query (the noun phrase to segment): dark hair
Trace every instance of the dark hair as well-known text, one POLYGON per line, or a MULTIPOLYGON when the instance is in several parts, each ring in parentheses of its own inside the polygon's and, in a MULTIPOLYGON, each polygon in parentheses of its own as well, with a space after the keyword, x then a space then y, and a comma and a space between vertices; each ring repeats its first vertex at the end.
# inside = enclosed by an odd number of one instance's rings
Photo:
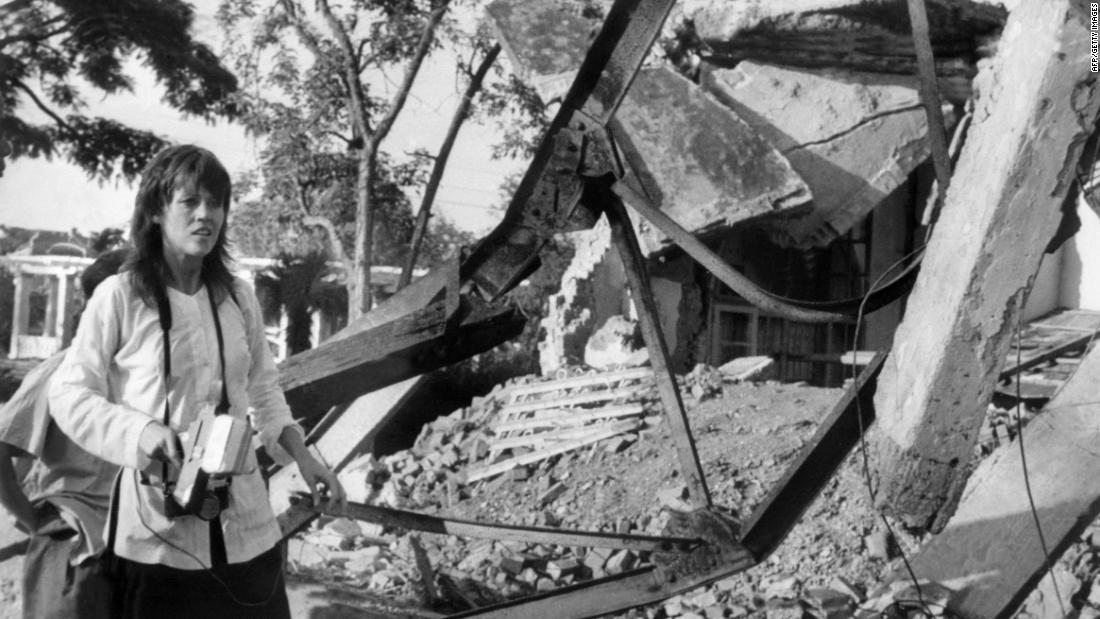
MULTIPOLYGON (((210 192, 222 205, 228 215, 231 192, 230 175, 214 154, 207 150, 193 145, 180 145, 166 148, 155 155, 143 172, 135 203, 131 226, 132 247, 123 269, 131 271, 136 292, 150 308, 159 309, 161 300, 166 304, 167 267, 163 252, 161 226, 153 219, 162 213, 177 188, 196 185, 210 192)), ((229 269, 230 259, 226 234, 227 225, 222 225, 213 250, 204 258, 201 273, 201 280, 218 299, 231 294, 233 277, 229 269)))
POLYGON ((85 268, 79 278, 85 301, 90 299, 94 291, 103 280, 118 272, 128 253, 127 249, 115 249, 99 255, 92 264, 85 268))

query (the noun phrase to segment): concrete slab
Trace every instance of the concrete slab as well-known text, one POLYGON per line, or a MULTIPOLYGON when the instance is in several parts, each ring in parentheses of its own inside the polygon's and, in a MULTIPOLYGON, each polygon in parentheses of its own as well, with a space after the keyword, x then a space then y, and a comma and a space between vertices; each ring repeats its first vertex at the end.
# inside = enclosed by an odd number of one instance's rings
POLYGON ((779 245, 800 247, 823 246, 852 227, 902 183, 919 163, 928 157, 925 116, 920 106, 916 78, 831 70, 792 69, 745 61, 735 68, 709 71, 703 76, 703 85, 779 149, 809 186, 814 196, 813 209, 806 215, 779 220, 766 227, 779 245))

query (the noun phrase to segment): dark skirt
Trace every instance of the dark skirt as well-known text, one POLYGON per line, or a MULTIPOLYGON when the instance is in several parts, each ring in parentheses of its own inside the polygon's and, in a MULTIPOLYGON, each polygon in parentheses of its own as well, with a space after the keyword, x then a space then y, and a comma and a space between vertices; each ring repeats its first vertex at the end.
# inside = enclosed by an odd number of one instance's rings
POLYGON ((214 570, 183 570, 160 565, 150 565, 118 558, 115 573, 118 610, 117 616, 129 619, 156 619, 185 618, 217 619, 222 618, 291 619, 283 574, 283 557, 280 544, 270 550, 245 563, 233 564, 214 570))

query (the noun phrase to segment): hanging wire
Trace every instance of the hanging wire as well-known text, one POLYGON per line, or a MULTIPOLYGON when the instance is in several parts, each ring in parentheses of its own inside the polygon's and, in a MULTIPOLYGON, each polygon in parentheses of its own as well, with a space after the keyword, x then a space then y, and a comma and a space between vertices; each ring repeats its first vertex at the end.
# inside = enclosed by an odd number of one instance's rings
MULTIPOLYGON (((892 272, 907 261, 910 257, 924 250, 923 246, 907 254, 892 264, 872 283, 864 297, 857 312, 852 341, 852 349, 853 361, 851 375, 854 384, 857 376, 856 367, 854 362, 856 353, 859 347, 859 338, 863 320, 865 305, 873 292, 885 279, 892 272)), ((873 510, 876 497, 871 476, 861 406, 861 398, 855 397, 856 412, 859 428, 859 438, 864 480, 873 510)), ((917 608, 927 617, 934 617, 935 613, 930 608, 924 599, 921 586, 906 553, 899 543, 897 547, 905 568, 914 586, 917 597, 917 608)), ((885 515, 880 513, 879 517, 892 538, 899 539, 885 515)))
MULTIPOLYGON (((1043 554, 1045 568, 1050 578, 1062 615, 1067 616, 1066 609, 1060 589, 1053 572, 1053 565, 1032 493, 1024 443, 1021 388, 1021 373, 1017 373, 1014 378, 1016 395, 1015 412, 1017 428, 1017 438, 1026 493, 1032 517, 1043 554)), ((1022 307, 1019 307, 1016 318, 1016 357, 1017 367, 1022 366, 1022 307)))

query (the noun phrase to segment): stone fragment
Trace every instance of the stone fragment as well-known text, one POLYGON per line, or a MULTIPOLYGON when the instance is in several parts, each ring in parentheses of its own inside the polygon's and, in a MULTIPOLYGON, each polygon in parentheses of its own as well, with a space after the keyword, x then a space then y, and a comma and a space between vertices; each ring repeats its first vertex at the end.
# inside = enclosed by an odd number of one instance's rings
POLYGON ((582 564, 575 558, 564 558, 552 561, 548 563, 546 572, 548 576, 556 580, 566 576, 576 574, 582 564))
POLYGON ((647 362, 649 358, 648 352, 641 341, 637 323, 617 314, 609 317, 604 324, 595 331, 585 344, 584 360, 585 364, 599 370, 608 370, 639 366, 647 362))
POLYGON ((592 548, 587 553, 584 560, 585 565, 594 572, 598 570, 602 571, 605 564, 611 555, 611 550, 602 548, 592 548))
POLYGON ((689 495, 688 490, 686 486, 681 485, 670 488, 663 488, 657 491, 657 500, 664 506, 676 511, 687 512, 692 510, 691 506, 686 500, 689 495))
POLYGON ((764 582, 763 593, 764 597, 769 599, 792 600, 797 599, 800 583, 797 577, 791 576, 772 579, 764 582))
POLYGON ((614 554, 608 560, 605 569, 609 574, 616 574, 633 568, 637 561, 637 555, 628 549, 623 549, 614 554))
POLYGON ((774 369, 774 360, 767 356, 749 356, 735 358, 717 368, 722 375, 724 380, 735 382, 755 380, 764 380, 769 377, 774 369))
POLYGON ((847 579, 841 576, 836 576, 829 582, 828 588, 844 593, 857 603, 861 602, 866 598, 866 594, 864 588, 857 584, 851 582, 847 579))
POLYGON ((672 617, 676 617, 680 616, 683 610, 683 597, 678 595, 665 600, 663 604, 663 608, 667 616, 672 617))
POLYGON ((717 604, 717 598, 712 591, 707 590, 695 595, 691 599, 692 605, 697 608, 703 608, 717 604))
POLYGON ((891 543, 891 539, 889 535, 886 531, 877 531, 864 537, 864 546, 869 557, 880 560, 887 561, 892 558, 891 543))
POLYGON ((820 617, 824 619, 837 619, 850 612, 853 607, 853 599, 845 593, 826 588, 810 588, 804 592, 803 598, 812 610, 818 611, 820 617))

